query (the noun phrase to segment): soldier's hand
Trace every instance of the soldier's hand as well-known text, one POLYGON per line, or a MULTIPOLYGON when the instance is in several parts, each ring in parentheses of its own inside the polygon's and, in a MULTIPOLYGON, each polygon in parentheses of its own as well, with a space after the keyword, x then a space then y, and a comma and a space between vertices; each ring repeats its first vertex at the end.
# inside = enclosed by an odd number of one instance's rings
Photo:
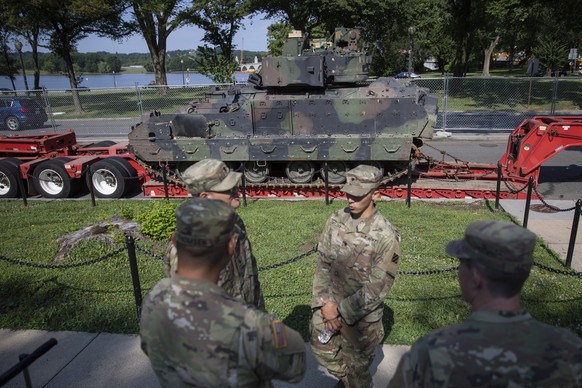
POLYGON ((330 320, 324 320, 325 325, 326 329, 327 329, 333 332, 336 332, 340 330, 342 326, 341 318, 338 317, 330 320))

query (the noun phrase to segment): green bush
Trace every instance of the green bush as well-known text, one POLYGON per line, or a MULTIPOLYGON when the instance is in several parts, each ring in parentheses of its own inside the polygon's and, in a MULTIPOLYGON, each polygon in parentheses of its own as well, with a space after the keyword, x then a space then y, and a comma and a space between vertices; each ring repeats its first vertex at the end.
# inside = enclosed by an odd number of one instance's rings
POLYGON ((148 206, 142 209, 134 215, 134 220, 140 224, 140 232, 147 236, 157 240, 166 240, 170 238, 176 226, 175 219, 175 209, 181 202, 169 201, 163 200, 165 201, 154 201, 148 202, 148 206))

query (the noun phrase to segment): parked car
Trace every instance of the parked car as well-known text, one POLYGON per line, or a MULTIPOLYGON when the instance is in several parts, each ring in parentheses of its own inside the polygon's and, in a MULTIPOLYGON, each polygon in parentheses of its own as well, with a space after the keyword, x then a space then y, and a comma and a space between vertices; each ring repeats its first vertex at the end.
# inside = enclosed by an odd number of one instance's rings
POLYGON ((0 88, 0 94, 3 95, 16 95, 16 91, 12 90, 13 89, 4 88, 0 88))
MULTIPOLYGON (((82 92, 86 91, 87 92, 91 91, 90 88, 89 88, 85 86, 78 86, 77 89, 78 92, 82 92)), ((68 92, 72 92, 72 90, 70 89, 65 90, 68 92)))
POLYGON ((9 130, 14 131, 20 130, 23 126, 37 127, 41 127, 48 119, 45 109, 34 99, 21 97, 14 97, 10 98, 6 97, 2 97, 0 100, 0 127, 5 127, 9 130))
MULTIPOLYGON (((555 77, 557 72, 557 76, 562 77, 567 75, 567 72, 562 70, 558 70, 556 71, 552 71, 550 75, 551 77, 555 77)), ((546 75, 546 70, 539 70, 538 72, 533 75, 536 77, 545 77, 546 75)))
POLYGON ((412 72, 403 71, 395 75, 394 78, 405 79, 417 79, 422 77, 419 74, 412 72))

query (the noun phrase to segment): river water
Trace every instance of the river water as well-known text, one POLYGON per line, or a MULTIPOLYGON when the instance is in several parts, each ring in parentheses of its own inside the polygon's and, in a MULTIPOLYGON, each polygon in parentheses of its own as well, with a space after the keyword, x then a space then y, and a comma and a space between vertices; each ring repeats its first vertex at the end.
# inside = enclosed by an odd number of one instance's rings
MULTIPOLYGON (((130 74, 96 74, 82 75, 82 81, 79 86, 91 88, 124 88, 147 85, 156 78, 153 73, 134 73, 130 74)), ((178 86, 185 85, 206 85, 215 83, 211 79, 201 74, 188 72, 182 73, 168 73, 167 76, 168 85, 174 85, 178 86)), ((49 90, 63 90, 70 89, 69 79, 65 76, 59 75, 41 75, 40 80, 40 85, 45 87, 49 90)), ((12 89, 12 84, 7 77, 0 77, 0 88, 12 89)), ((16 76, 15 83, 17 90, 25 90, 24 79, 22 76, 16 76)), ((27 78, 29 89, 32 89, 34 85, 34 77, 27 74, 27 78)), ((238 83, 249 75, 243 74, 233 74, 238 83)))

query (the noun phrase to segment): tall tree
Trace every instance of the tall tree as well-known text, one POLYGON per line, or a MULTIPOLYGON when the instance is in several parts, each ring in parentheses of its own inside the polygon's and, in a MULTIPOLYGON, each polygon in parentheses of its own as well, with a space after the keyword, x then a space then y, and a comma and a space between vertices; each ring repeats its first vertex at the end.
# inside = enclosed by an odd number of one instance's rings
MULTIPOLYGON (((4 76, 10 79, 14 91, 16 88, 14 81, 17 71, 16 62, 12 54, 11 50, 9 46, 9 40, 11 36, 9 31, 4 26, 0 26, 0 57, 1 55, 0 64, 0 76, 4 76)), ((0 13, 0 22, 2 22, 2 17, 0 13)))
POLYGON ((66 71, 70 86, 73 91, 72 95, 76 113, 80 114, 84 111, 81 104, 77 90, 78 82, 73 59, 73 54, 76 50, 77 43, 91 34, 116 39, 120 39, 130 33, 132 26, 123 20, 122 16, 127 8, 127 2, 115 0, 44 0, 33 4, 37 6, 42 6, 42 13, 37 14, 42 20, 42 25, 46 28, 48 39, 48 48, 54 53, 63 59, 66 67, 66 71))
POLYGON ((183 16, 187 9, 185 0, 131 0, 134 18, 138 25, 139 32, 145 40, 150 54, 153 70, 155 74, 155 82, 159 85, 167 85, 166 64, 167 39, 174 30, 184 23, 183 16))
POLYGON ((184 18, 189 23, 199 27, 205 31, 204 35, 202 40, 212 46, 205 45, 198 48, 199 64, 199 70, 210 76, 216 81, 224 82, 232 80, 231 74, 236 70, 236 64, 233 59, 235 46, 233 42, 235 34, 242 28, 242 21, 250 12, 248 0, 194 0, 192 7, 184 18))
POLYGON ((38 51, 41 41, 46 36, 49 26, 48 20, 46 17, 46 12, 43 0, 5 0, 7 24, 30 45, 32 53, 32 58, 34 69, 34 82, 33 89, 36 90, 40 89, 40 67, 38 51))

